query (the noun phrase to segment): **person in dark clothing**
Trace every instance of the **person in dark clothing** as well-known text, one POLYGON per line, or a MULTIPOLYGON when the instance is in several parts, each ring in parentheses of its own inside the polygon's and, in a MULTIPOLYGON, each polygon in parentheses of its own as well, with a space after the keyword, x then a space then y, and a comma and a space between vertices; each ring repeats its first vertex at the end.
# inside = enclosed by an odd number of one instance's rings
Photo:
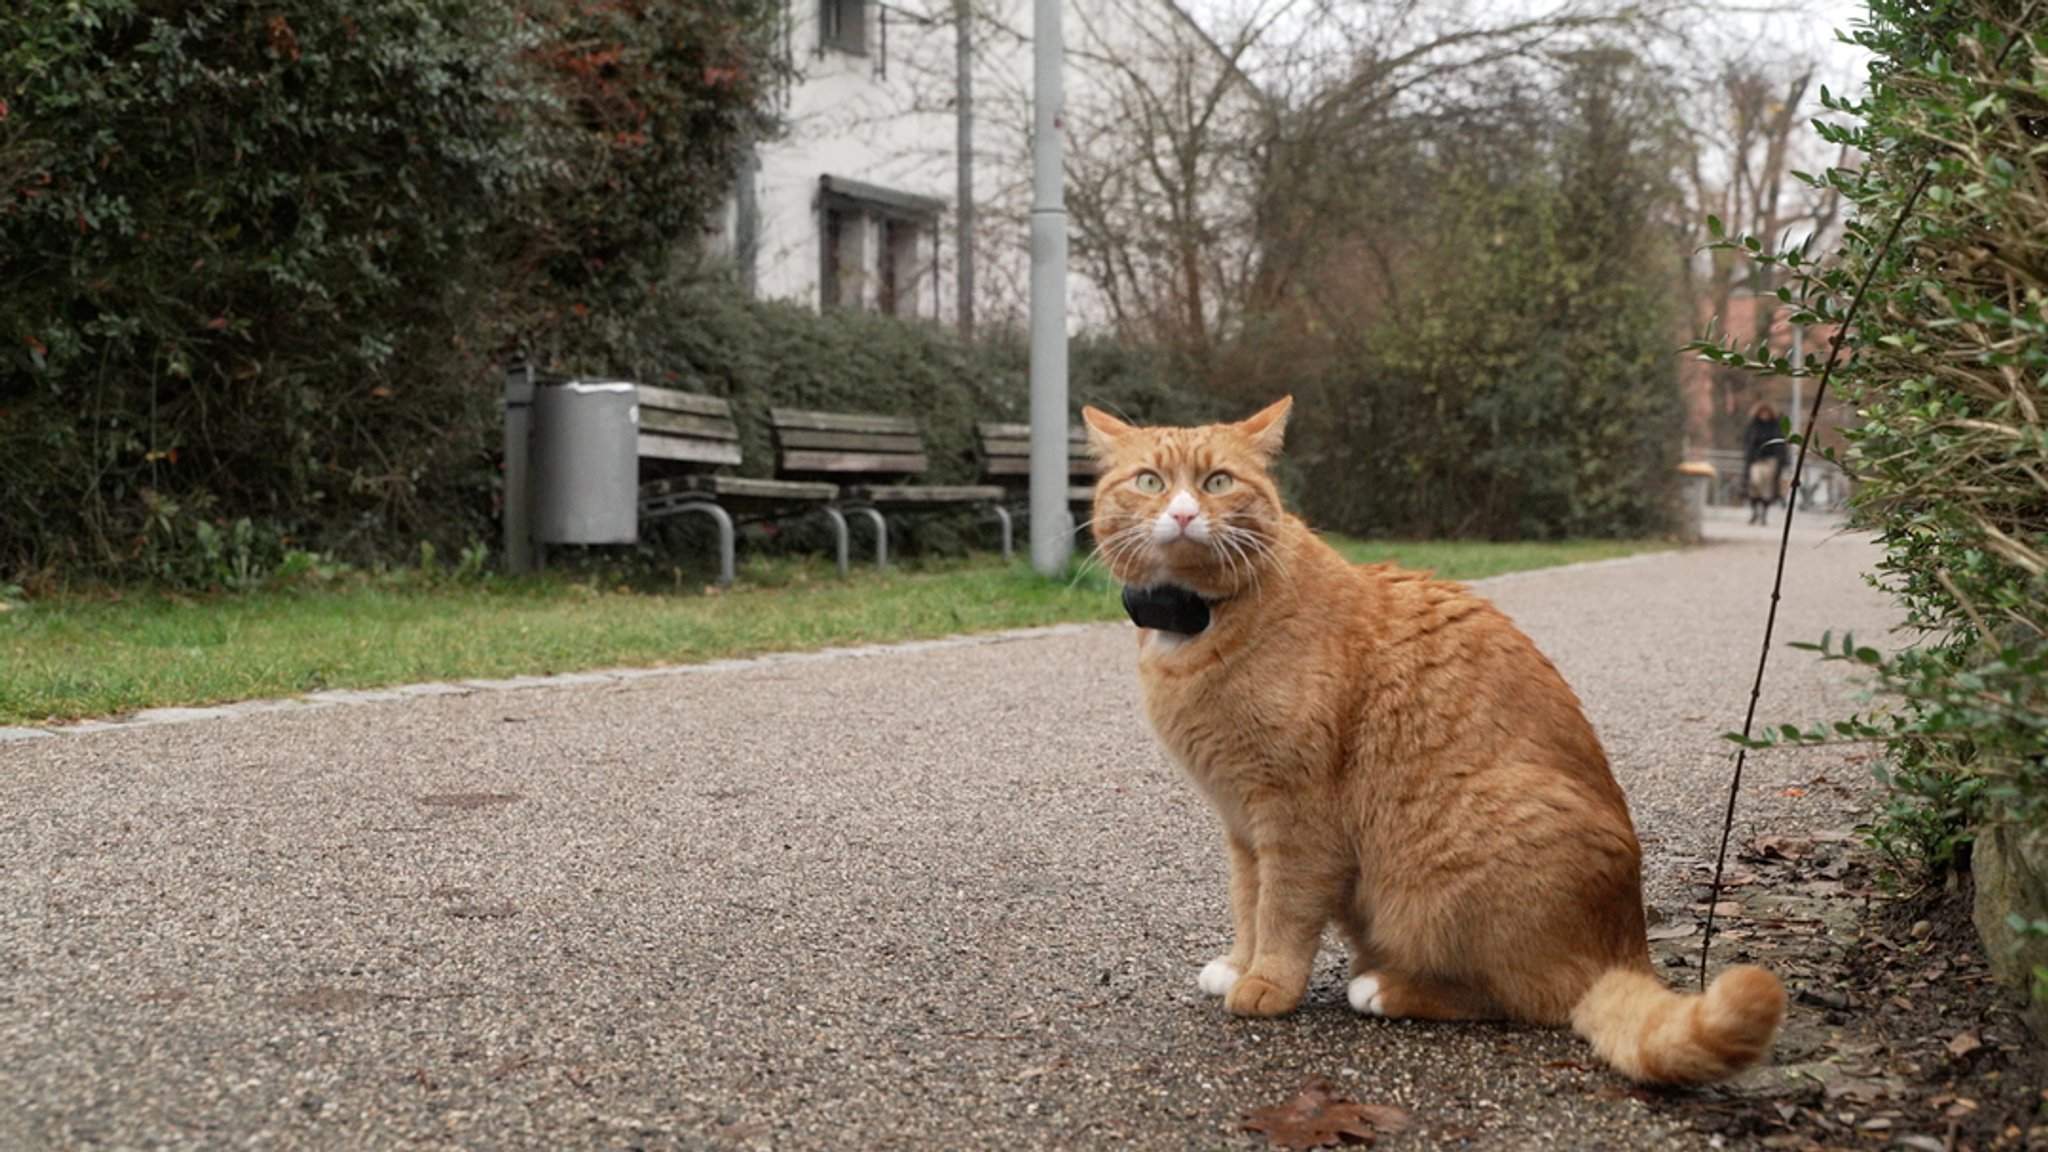
POLYGON ((1767 524, 1768 508, 1780 499, 1784 470, 1789 463, 1789 449, 1777 411, 1768 401, 1761 401, 1752 408, 1751 419, 1744 432, 1743 445, 1746 487, 1751 510, 1750 524, 1767 524))

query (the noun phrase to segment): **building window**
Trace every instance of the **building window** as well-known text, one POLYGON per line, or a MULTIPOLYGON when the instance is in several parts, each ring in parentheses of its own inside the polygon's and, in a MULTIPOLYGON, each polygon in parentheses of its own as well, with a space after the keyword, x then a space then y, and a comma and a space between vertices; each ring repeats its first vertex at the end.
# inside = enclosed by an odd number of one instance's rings
POLYGON ((877 310, 887 314, 902 316, 915 315, 928 262, 926 237, 931 229, 915 220, 893 218, 882 220, 881 240, 877 253, 879 264, 877 310))
POLYGON ((858 206, 846 203, 829 203, 823 208, 821 288, 821 304, 824 308, 847 307, 860 308, 865 302, 865 269, 868 263, 865 242, 868 220, 858 206))
POLYGON ((820 303, 823 308, 845 307, 869 309, 893 315, 914 316, 927 309, 936 315, 936 231, 944 201, 828 176, 821 179, 820 214, 820 303))
POLYGON ((866 0, 820 0, 820 51, 831 49, 864 56, 868 52, 867 35, 866 0))

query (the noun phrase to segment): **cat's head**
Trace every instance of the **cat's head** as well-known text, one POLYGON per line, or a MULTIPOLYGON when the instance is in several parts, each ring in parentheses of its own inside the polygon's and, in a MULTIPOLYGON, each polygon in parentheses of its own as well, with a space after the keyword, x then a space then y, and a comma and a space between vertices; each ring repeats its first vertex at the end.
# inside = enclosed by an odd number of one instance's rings
POLYGON ((1213 600, 1232 597, 1258 581, 1261 569, 1272 560, 1272 548, 1284 514, 1271 467, 1281 448, 1292 397, 1280 400, 1242 422, 1186 428, 1134 426, 1090 406, 1083 410, 1091 448, 1100 465, 1092 524, 1100 555, 1118 581, 1135 588, 1177 583, 1213 600))

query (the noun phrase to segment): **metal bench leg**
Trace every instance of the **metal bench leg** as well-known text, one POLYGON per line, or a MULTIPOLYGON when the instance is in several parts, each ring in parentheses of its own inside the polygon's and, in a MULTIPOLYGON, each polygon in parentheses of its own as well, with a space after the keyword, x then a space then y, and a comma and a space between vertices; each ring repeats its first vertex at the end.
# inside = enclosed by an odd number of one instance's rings
POLYGON ((735 525, 728 511, 715 503, 698 500, 679 503, 661 509, 661 515, 679 515, 687 513, 701 513, 709 516, 716 522, 719 538, 720 562, 717 586, 721 588, 730 587, 735 577, 735 525))
POLYGON ((875 529, 875 567, 877 571, 885 570, 887 565, 888 542, 886 521, 878 509, 871 507, 854 507, 843 510, 851 513, 865 516, 871 520, 875 529))
POLYGON ((827 516, 832 526, 835 538, 837 571, 841 577, 847 576, 849 569, 849 535, 845 518, 837 508, 827 505, 821 507, 821 511, 827 516))
POLYGON ((1005 563, 1013 560, 1013 528, 1012 517, 1008 510, 999 504, 995 504, 988 507, 1000 521, 1002 544, 1002 552, 1005 563))

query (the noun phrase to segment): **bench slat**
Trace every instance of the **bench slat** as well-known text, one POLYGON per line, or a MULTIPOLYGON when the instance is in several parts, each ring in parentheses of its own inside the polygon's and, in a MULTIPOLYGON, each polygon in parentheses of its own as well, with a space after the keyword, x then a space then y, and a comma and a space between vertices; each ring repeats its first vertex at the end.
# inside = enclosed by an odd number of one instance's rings
MULTIPOLYGON (((1009 476, 1024 476, 1030 473, 1029 456, 991 456, 986 463, 985 472, 990 475, 1009 476)), ((1069 457, 1069 477, 1093 477, 1099 473, 1099 468, 1092 460, 1069 457)))
POLYGON ((637 399, 643 408, 660 408, 707 417, 731 419, 730 403, 726 399, 650 385, 637 385, 637 399))
POLYGON ((641 434, 637 438, 637 456, 711 464, 738 465, 742 459, 741 447, 735 442, 705 439, 690 439, 641 434))
POLYGON ((744 499, 828 502, 838 497, 838 487, 832 483, 795 481, 707 474, 695 474, 641 485, 640 498, 643 506, 658 502, 674 503, 691 498, 718 497, 744 499))
POLYGON ((832 472, 898 474, 921 473, 928 468, 928 457, 922 454, 891 454, 800 450, 783 452, 781 462, 784 472, 832 472))
MULTIPOLYGON (((977 424, 977 433, 986 440, 1022 440, 1028 443, 1030 436, 1030 427, 1028 423, 982 422, 977 424)), ((1069 426, 1068 438, 1071 443, 1086 443, 1086 432, 1080 425, 1069 426)))
POLYGON ((922 437, 914 434, 905 435, 859 432, 823 432, 795 429, 786 429, 778 432, 778 442, 785 449, 837 450, 872 453, 921 453, 925 447, 922 437))
POLYGON ((919 431, 912 417, 822 412, 776 408, 770 411, 771 423, 778 429, 798 429, 820 432, 857 432, 916 435, 919 431))
POLYGON ((926 505, 1000 502, 1008 493, 1000 486, 867 486, 850 489, 847 495, 851 501, 887 505, 921 506, 926 505))
POLYGON ((642 406, 641 426, 645 431, 709 439, 736 441, 740 438, 737 426, 731 419, 702 416, 658 409, 642 406))

